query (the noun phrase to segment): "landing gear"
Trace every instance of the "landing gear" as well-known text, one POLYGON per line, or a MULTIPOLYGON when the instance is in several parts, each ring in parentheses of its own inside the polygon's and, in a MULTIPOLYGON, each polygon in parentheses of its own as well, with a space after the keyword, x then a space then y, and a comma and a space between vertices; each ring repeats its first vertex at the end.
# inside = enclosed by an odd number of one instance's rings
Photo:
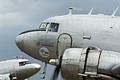
POLYGON ((11 80, 17 80, 17 78, 16 74, 11 74, 9 75, 10 79, 11 80))
POLYGON ((45 80, 47 68, 47 63, 44 64, 44 69, 42 73, 39 73, 43 75, 41 78, 41 79, 45 80))

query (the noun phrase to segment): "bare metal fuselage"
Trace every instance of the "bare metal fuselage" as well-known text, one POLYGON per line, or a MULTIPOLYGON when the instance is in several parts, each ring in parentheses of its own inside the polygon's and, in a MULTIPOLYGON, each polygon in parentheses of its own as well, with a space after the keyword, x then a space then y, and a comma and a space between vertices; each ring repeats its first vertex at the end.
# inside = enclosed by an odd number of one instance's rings
MULTIPOLYGON (((81 68, 81 66, 86 65, 83 67, 87 67, 91 69, 95 67, 97 68, 96 72, 101 73, 97 76, 102 76, 101 80, 113 80, 113 76, 112 78, 111 75, 116 77, 120 78, 119 71, 114 75, 115 72, 114 71, 118 69, 120 69, 119 67, 120 59, 119 60, 120 52, 120 35, 119 37, 120 31, 120 17, 116 17, 103 15, 99 14, 101 15, 70 15, 60 16, 49 18, 43 21, 43 23, 48 23, 46 22, 53 23, 59 23, 59 27, 58 32, 51 32, 49 31, 49 27, 48 25, 45 31, 38 30, 40 29, 36 30, 27 31, 22 33, 17 37, 16 42, 17 45, 21 50, 22 51, 35 58, 44 62, 49 63, 50 60, 53 59, 57 59, 58 57, 58 55, 63 55, 62 66, 63 73, 63 77, 65 77, 65 79, 69 78, 70 74, 71 76, 73 75, 74 76, 73 79, 74 79, 78 80, 78 76, 86 76, 86 73, 82 74, 82 72, 79 73, 80 69, 85 72, 86 71, 83 70, 87 68, 81 68), (92 48, 89 52, 84 52, 86 53, 85 56, 81 57, 82 51, 81 52, 71 53, 75 51, 73 50, 68 57, 65 57, 65 55, 64 51, 69 48, 79 48, 81 49, 89 46, 94 46, 100 48, 102 52, 98 52, 100 51, 94 52, 94 48, 92 51, 92 48), (94 58, 96 58, 97 64, 93 63, 96 66, 94 66, 91 68, 90 68, 92 64, 85 66, 90 63, 91 63, 90 60, 95 60, 94 58), (73 69, 73 74, 77 69, 77 71, 75 74, 75 76, 74 75, 70 73, 69 69, 70 67, 72 71, 73 69), (69 73, 68 77, 64 76, 65 72, 64 71, 68 72, 69 73), (89 53, 90 51, 90 54, 94 53, 98 54, 97 53, 99 54, 94 56, 89 55, 89 53), (80 60, 84 58, 83 63, 83 65, 81 65, 82 60, 80 60), (79 57, 78 59, 75 55, 78 55, 79 57), (92 59, 88 60, 89 58, 93 58, 92 59), (86 54, 88 54, 87 56, 86 58, 86 54), (65 62, 68 61, 69 59, 69 62, 65 62), (74 67, 75 65, 77 68, 74 67), (74 68, 72 68, 73 65, 74 68), (75 63, 78 62, 80 63, 75 63), (105 74, 107 75, 102 75, 105 74)), ((73 78, 69 79, 69 80, 73 80, 71 79, 73 78)), ((81 77, 79 80, 82 79, 81 77)))
MULTIPOLYGON (((57 58, 57 54, 58 48, 59 46, 58 41, 60 42, 59 37, 67 37, 66 42, 69 42, 66 44, 60 45, 60 47, 68 45, 68 47, 78 48, 90 46, 96 46, 103 50, 108 50, 113 51, 120 52, 120 35, 119 37, 120 31, 120 18, 118 17, 114 17, 102 15, 65 15, 67 16, 63 16, 53 17, 48 19, 42 22, 52 22, 61 24, 59 26, 58 32, 50 32, 46 30, 47 31, 35 31, 19 35, 18 37, 20 37, 22 36, 24 40, 23 39, 22 51, 23 51, 34 57, 43 61, 47 59, 43 57, 42 58, 38 58, 42 55, 39 54, 39 49, 43 47, 47 47, 50 51, 50 54, 48 58, 47 56, 48 61, 52 58, 57 58), (63 34, 66 33, 68 34, 63 34), (70 45, 72 46, 69 46, 70 45), (37 55, 39 56, 36 56, 37 55)), ((62 40, 61 41, 62 43, 62 40)))

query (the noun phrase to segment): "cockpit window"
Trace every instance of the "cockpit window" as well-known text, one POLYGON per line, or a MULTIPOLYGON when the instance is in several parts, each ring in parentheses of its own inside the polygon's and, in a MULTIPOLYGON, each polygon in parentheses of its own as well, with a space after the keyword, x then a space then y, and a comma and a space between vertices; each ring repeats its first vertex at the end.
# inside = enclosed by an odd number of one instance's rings
POLYGON ((40 25, 39 29, 40 28, 41 29, 39 30, 46 31, 47 25, 50 23, 46 23, 44 22, 40 25))
POLYGON ((57 23, 51 23, 49 28, 48 31, 53 32, 58 32, 59 24, 57 23))
POLYGON ((22 62, 19 62, 19 66, 23 66, 27 64, 30 64, 32 62, 26 61, 22 62))

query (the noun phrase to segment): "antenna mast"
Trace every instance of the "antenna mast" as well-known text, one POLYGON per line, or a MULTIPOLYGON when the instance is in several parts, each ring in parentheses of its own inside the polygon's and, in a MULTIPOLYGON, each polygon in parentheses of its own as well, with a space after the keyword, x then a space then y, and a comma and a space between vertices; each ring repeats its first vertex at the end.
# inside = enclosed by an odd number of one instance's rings
POLYGON ((71 7, 70 6, 68 15, 72 15, 73 10, 79 11, 80 10, 84 10, 80 8, 71 7))
POLYGON ((88 14, 89 15, 91 15, 94 9, 93 7, 88 14))
POLYGON ((70 7, 69 10, 69 15, 72 15, 73 7, 70 7))
POLYGON ((119 5, 112 14, 113 18, 114 17, 119 8, 119 5))

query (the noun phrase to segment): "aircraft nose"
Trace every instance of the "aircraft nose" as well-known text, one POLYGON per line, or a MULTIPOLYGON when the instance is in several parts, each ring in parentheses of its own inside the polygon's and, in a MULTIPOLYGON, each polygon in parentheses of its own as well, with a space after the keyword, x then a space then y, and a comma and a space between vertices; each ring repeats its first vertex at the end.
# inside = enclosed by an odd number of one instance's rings
POLYGON ((18 70, 17 74, 19 77, 21 79, 19 80, 28 78, 34 75, 38 72, 40 71, 41 67, 42 66, 36 63, 30 63, 32 64, 27 64, 19 67, 18 70))
POLYGON ((38 64, 34 64, 34 67, 36 71, 39 71, 41 68, 42 67, 38 64))
POLYGON ((30 67, 31 71, 31 72, 35 73, 34 74, 38 72, 41 68, 41 66, 40 65, 35 63, 36 64, 31 64, 31 69, 30 67))
POLYGON ((23 44, 24 34, 20 34, 22 35, 18 35, 16 38, 15 42, 18 48, 22 51, 23 49, 23 44))

